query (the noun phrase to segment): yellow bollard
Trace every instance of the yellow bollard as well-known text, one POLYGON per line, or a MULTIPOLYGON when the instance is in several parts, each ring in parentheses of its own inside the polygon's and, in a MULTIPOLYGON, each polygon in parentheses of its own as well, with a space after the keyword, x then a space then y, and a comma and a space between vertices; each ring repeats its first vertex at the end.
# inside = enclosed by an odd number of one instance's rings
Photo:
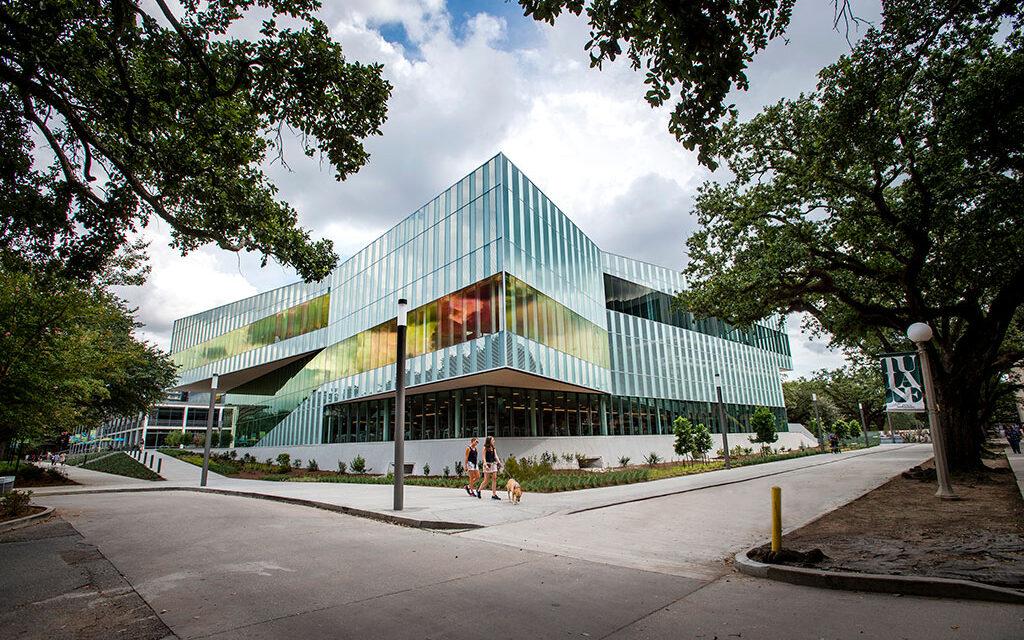
POLYGON ((771 527, 772 535, 771 548, 772 552, 778 552, 781 548, 781 488, 774 485, 771 489, 771 497, 772 519, 771 527))

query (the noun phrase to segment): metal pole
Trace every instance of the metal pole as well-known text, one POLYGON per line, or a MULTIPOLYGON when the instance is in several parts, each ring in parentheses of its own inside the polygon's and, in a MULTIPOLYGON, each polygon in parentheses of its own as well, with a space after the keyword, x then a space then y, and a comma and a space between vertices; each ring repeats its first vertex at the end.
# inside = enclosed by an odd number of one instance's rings
POLYGON ((858 404, 863 434, 864 434, 865 446, 867 449, 869 446, 869 441, 868 434, 864 412, 863 408, 863 404, 859 402, 858 404))
POLYGON ((944 499, 956 499, 957 497, 951 485, 949 474, 949 469, 944 440, 941 433, 937 414, 938 408, 935 398, 931 375, 929 358, 922 342, 915 342, 920 360, 924 385, 925 400, 934 455, 938 483, 937 496, 944 499))
POLYGON ((208 407, 208 411, 203 462, 200 486, 206 487, 207 483, 213 422, 214 410, 216 399, 216 393, 218 386, 218 374, 214 373, 211 378, 210 393, 210 401, 208 407))
POLYGON ((824 427, 821 422, 819 415, 817 404, 817 397, 816 393, 812 392, 812 401, 815 417, 815 422, 818 430, 819 448, 824 453, 824 427))
POLYGON ((715 379, 716 391, 720 423, 722 428, 722 433, 724 457, 724 466, 727 470, 731 467, 727 430, 728 429, 722 391, 721 378, 720 374, 715 373, 715 379))
POLYGON ((407 315, 407 300, 403 298, 398 300, 397 335, 396 373, 396 408, 394 434, 394 511, 403 511, 404 503, 404 444, 405 412, 405 371, 407 315))

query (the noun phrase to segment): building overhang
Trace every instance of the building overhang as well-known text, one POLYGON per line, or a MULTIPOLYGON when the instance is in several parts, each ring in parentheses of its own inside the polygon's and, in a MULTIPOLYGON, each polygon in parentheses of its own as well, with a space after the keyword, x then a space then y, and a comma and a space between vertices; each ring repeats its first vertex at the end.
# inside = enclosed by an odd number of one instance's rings
MULTIPOLYGON (((226 393, 237 387, 245 384, 304 358, 308 358, 322 349, 317 349, 248 368, 218 375, 218 393, 226 393)), ((170 391, 209 392, 212 377, 207 377, 169 388, 170 391)))
MULTIPOLYGON (((444 380, 407 387, 408 395, 460 389, 482 386, 492 386, 542 390, 600 394, 607 393, 598 389, 575 385, 510 368, 499 368, 483 372, 450 378, 444 380)), ((331 403, 340 404, 393 397, 396 391, 389 391, 331 403)))

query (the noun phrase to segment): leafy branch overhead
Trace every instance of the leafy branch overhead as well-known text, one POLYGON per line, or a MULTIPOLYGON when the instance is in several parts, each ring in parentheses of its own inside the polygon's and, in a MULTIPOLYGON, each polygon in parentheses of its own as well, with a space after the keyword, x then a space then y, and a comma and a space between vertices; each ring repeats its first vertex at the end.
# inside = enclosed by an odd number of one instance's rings
POLYGON ((670 132, 689 150, 697 148, 700 162, 713 168, 717 165, 708 147, 719 135, 721 121, 736 110, 725 101, 733 88, 745 90, 749 87, 746 70, 753 57, 788 28, 794 0, 739 0, 731 2, 660 0, 519 0, 526 15, 552 25, 563 11, 579 16, 585 11, 592 31, 585 47, 590 54, 591 66, 598 68, 625 55, 634 70, 643 71, 647 88, 645 99, 653 108, 674 103, 668 127, 670 132))
POLYGON ((306 280, 323 278, 337 262, 330 240, 313 241, 308 231, 298 228, 296 210, 277 198, 277 190, 262 169, 266 161, 281 157, 285 131, 297 133, 305 155, 323 154, 339 181, 359 170, 369 159, 362 140, 381 131, 391 90, 380 65, 348 62, 324 23, 313 15, 320 5, 313 0, 157 1, 17 0, 0 4, 0 101, 3 204, 31 204, 27 209, 8 208, 14 215, 0 231, 3 248, 42 254, 49 247, 70 271, 86 275, 101 270, 101 262, 123 246, 128 235, 155 215, 170 224, 173 245, 184 253, 211 242, 231 251, 255 251, 294 267, 306 280), (40 169, 34 166, 33 141, 42 143, 53 165, 40 169))

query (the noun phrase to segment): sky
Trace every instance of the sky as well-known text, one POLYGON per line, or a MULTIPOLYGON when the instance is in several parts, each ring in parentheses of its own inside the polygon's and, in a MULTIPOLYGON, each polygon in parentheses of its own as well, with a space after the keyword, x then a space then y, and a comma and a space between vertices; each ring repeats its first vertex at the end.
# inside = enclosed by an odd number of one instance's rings
MULTIPOLYGON (((706 180, 726 178, 708 171, 667 132, 667 110, 652 110, 644 100, 643 77, 621 61, 591 70, 584 49, 588 31, 584 20, 565 15, 552 27, 524 17, 517 3, 500 0, 349 0, 343 3, 326 0, 320 13, 350 60, 381 63, 394 89, 382 135, 366 140, 370 163, 345 182, 335 182, 329 167, 303 156, 295 144, 285 151, 288 169, 277 163, 266 166, 282 197, 298 210, 301 224, 315 236, 331 238, 342 261, 501 150, 603 249, 674 268, 684 266, 684 241, 697 225, 691 210, 696 189, 706 180)), ((141 233, 149 242, 151 274, 146 284, 118 292, 137 308, 141 337, 168 348, 172 320, 298 280, 293 270, 272 262, 261 269, 259 255, 229 253, 210 245, 184 256, 169 247, 168 226, 157 218, 141 233)), ((828 0, 798 0, 786 39, 774 41, 749 69, 751 89, 731 96, 742 117, 752 116, 764 105, 814 89, 817 71, 850 49, 846 30, 833 30, 833 4, 828 0)), ((841 355, 801 331, 801 318, 792 315, 787 322, 795 363, 791 378, 844 364, 841 355)), ((879 3, 866 0, 852 4, 859 17, 877 19, 879 3)))

